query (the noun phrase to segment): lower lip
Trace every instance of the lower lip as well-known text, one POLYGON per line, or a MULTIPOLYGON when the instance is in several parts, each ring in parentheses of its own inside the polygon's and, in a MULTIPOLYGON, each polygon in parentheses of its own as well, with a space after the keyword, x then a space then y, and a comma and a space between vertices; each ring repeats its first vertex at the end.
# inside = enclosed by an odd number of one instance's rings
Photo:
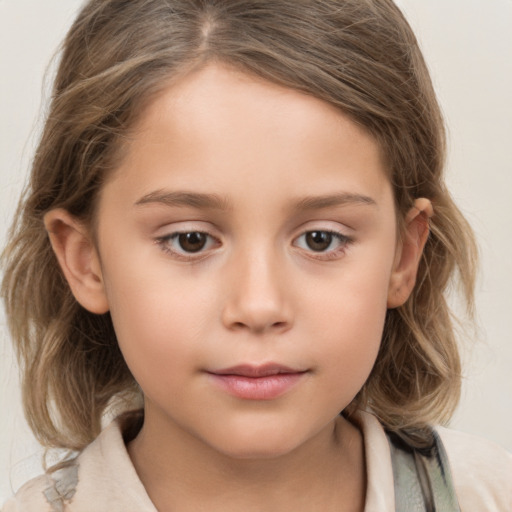
POLYGON ((275 399, 285 394, 298 384, 298 383, 305 375, 304 371, 300 373, 286 373, 257 377, 249 377, 237 375, 228 375, 210 374, 216 384, 220 386, 223 390, 236 397, 247 400, 270 400, 275 399))

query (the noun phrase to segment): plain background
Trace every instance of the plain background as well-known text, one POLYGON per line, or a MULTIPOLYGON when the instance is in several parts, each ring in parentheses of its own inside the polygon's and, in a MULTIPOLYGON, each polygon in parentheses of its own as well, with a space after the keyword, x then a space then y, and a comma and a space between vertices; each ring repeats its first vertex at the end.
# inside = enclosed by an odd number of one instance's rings
MULTIPOLYGON (((452 423, 454 428, 482 435, 512 449, 512 163, 512 0, 399 0, 398 4, 404 10, 420 41, 435 83, 448 125, 450 149, 448 165, 448 182, 456 199, 477 233, 482 255, 482 269, 477 289, 478 339, 463 339, 466 368, 462 402, 452 423)), ((46 66, 70 24, 81 2, 76 0, 0 0, 0 247, 4 245, 17 200, 24 183, 41 124, 46 89, 41 86, 46 66)), ((2 310, 0 319, 0 503, 26 480, 41 471, 39 463, 42 451, 31 435, 22 415, 16 369, 2 310)))

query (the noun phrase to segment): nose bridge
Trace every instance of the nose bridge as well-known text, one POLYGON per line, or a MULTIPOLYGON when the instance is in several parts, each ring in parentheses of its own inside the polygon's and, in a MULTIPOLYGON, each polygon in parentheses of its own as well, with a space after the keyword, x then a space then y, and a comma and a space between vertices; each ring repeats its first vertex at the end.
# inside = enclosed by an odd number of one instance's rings
POLYGON ((291 317, 286 291, 283 259, 278 251, 268 240, 260 242, 253 240, 236 251, 230 263, 231 269, 230 289, 225 306, 224 315, 224 323, 231 328, 244 328, 254 332, 262 332, 271 329, 283 330, 290 325, 291 317))

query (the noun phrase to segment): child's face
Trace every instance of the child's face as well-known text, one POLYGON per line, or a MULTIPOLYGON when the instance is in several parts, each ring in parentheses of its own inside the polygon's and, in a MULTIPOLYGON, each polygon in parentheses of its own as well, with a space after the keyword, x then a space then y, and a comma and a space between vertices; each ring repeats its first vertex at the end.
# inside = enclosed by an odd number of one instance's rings
POLYGON ((352 400, 369 375, 379 349, 397 251, 396 218, 392 192, 375 141, 334 108, 318 99, 220 67, 210 66, 174 85, 152 103, 139 123, 122 164, 102 190, 98 213, 98 247, 104 288, 122 352, 146 399, 146 421, 165 426, 182 436, 191 436, 223 453, 239 457, 272 456, 292 450, 321 433, 352 400), (286 374, 256 378, 245 375, 269 366, 286 374))

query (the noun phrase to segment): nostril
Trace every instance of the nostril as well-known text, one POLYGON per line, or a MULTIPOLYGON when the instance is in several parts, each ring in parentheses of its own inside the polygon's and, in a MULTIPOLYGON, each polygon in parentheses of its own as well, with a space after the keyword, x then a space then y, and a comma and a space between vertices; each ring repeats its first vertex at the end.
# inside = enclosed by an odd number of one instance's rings
POLYGON ((265 286, 262 290, 261 286, 251 285, 252 286, 237 287, 236 291, 224 304, 221 312, 223 325, 232 330, 241 331, 246 330, 260 334, 271 331, 280 333, 287 330, 291 326, 292 315, 283 298, 274 288, 270 289, 265 286))
POLYGON ((289 322, 283 321, 265 323, 249 322, 245 323, 245 322, 238 321, 231 324, 231 328, 235 330, 243 330, 248 329, 255 332, 263 332, 275 330, 279 331, 287 328, 289 322))

